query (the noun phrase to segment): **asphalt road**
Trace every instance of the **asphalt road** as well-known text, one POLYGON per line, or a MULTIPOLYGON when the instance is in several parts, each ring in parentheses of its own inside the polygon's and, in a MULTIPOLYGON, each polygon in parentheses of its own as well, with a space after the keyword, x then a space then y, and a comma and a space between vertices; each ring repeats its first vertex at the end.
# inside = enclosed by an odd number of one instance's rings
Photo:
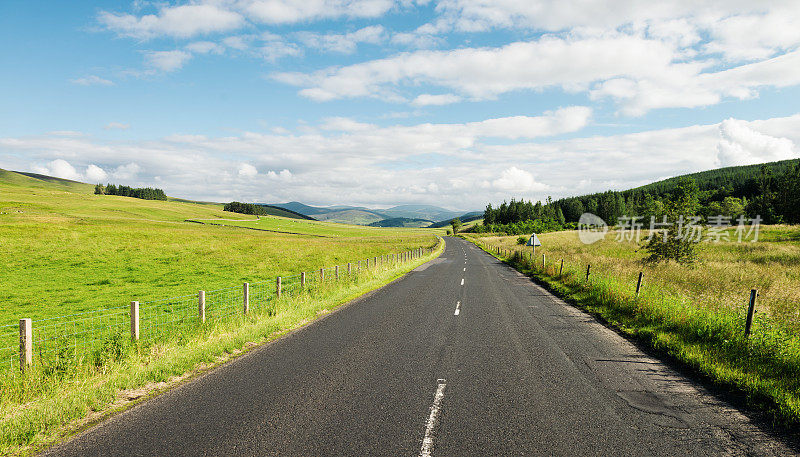
POLYGON ((399 280, 302 329, 113 418, 63 444, 50 449, 46 454, 83 456, 230 455, 432 455, 439 456, 520 455, 564 456, 621 455, 798 455, 795 451, 749 421, 747 417, 581 312, 561 302, 523 276, 466 242, 448 237, 445 254, 399 280))

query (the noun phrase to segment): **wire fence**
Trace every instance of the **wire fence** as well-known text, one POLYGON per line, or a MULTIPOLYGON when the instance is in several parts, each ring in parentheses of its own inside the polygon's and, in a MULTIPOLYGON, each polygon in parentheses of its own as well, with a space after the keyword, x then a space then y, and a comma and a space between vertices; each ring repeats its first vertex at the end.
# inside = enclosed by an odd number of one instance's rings
POLYGON ((0 326, 0 362, 2 366, 12 368, 16 365, 19 366, 19 347, 18 343, 19 333, 19 324, 7 324, 9 325, 0 326))
POLYGON ((116 328, 122 328, 129 320, 129 307, 116 307, 32 321, 35 330, 32 341, 34 357, 46 364, 56 363, 64 358, 85 359, 92 358, 93 352, 100 348, 103 342, 108 340, 116 328))
POLYGON ((140 317, 140 338, 144 340, 156 340, 176 331, 181 331, 191 328, 197 324, 197 295, 186 295, 165 299, 142 302, 139 309, 140 317))
POLYGON ((274 315, 278 298, 289 299, 319 288, 329 282, 358 281, 362 273, 378 268, 392 269, 421 258, 435 251, 443 241, 439 239, 436 245, 362 260, 309 272, 277 277, 275 279, 169 298, 137 302, 132 302, 130 306, 114 307, 31 321, 32 335, 23 336, 22 323, 0 325, 0 368, 18 369, 26 366, 26 349, 31 355, 31 363, 46 366, 87 363, 101 365, 111 358, 119 343, 128 337, 139 341, 154 342, 179 335, 197 332, 205 325, 228 321, 247 314, 260 315, 274 315))

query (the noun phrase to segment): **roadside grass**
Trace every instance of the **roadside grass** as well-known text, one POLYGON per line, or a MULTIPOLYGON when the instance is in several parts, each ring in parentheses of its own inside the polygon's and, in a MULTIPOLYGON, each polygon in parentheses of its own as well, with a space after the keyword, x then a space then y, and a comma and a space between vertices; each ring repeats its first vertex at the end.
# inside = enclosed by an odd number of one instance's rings
POLYGON ((306 289, 289 296, 267 300, 263 306, 253 307, 248 315, 237 314, 226 320, 191 325, 171 332, 159 340, 131 343, 127 334, 109 336, 92 363, 68 364, 59 367, 36 365, 24 374, 13 371, 0 372, 0 455, 28 454, 72 434, 113 412, 131 405, 135 401, 152 395, 192 373, 196 374, 241 354, 258 345, 275 339, 292 329, 299 327, 369 291, 382 286, 441 254, 444 244, 440 243, 434 252, 418 260, 398 265, 382 264, 378 268, 366 269, 349 277, 342 275, 341 281, 309 281, 306 289))
POLYGON ((789 426, 800 425, 800 338, 797 333, 798 325, 797 277, 800 267, 794 260, 800 253, 797 241, 778 241, 795 228, 776 226, 764 229, 767 235, 757 243, 735 243, 703 244, 698 265, 691 267, 669 264, 646 266, 641 261, 645 253, 636 252, 634 243, 616 242, 613 238, 590 245, 580 243, 575 232, 558 232, 539 235, 544 247, 538 248, 536 259, 530 259, 530 249, 516 244, 516 237, 467 237, 472 241, 544 285, 562 298, 600 317, 624 333, 635 337, 660 353, 679 362, 717 385, 743 394, 748 402, 768 412, 776 422, 789 426), (744 338, 744 325, 750 288, 761 290, 751 336, 744 338), (639 297, 634 292, 639 271, 644 273, 644 284, 639 297), (490 246, 505 248, 509 253, 495 254, 490 246), (589 280, 585 279, 587 264, 591 264, 589 280), (560 260, 564 258, 564 271, 560 274, 560 260), (546 266, 542 268, 542 253, 546 256, 546 266))

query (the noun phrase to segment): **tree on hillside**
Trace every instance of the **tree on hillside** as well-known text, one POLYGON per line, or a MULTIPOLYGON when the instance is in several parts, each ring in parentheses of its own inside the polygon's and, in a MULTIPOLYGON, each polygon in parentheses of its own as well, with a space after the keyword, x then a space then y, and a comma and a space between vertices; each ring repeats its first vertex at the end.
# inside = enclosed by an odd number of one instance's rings
POLYGON ((488 226, 495 223, 495 212, 493 209, 491 204, 488 204, 485 209, 484 213, 483 222, 484 225, 488 226))
POLYGON ((102 195, 105 194, 105 186, 104 186, 101 184, 97 184, 95 187, 94 194, 98 195, 102 195))
POLYGON ((758 194, 751 201, 747 209, 751 217, 760 216, 765 223, 772 224, 781 222, 781 218, 775 214, 775 206, 776 194, 773 190, 775 181, 771 170, 763 164, 760 169, 760 173, 757 180, 758 190, 758 194))
POLYGON ((268 214, 264 207, 256 204, 233 201, 224 205, 223 209, 224 211, 240 213, 240 214, 259 215, 268 215, 268 214))
POLYGON ((456 219, 451 220, 451 225, 453 229, 453 233, 456 234, 459 232, 463 225, 459 218, 454 218, 456 219))
POLYGON ((745 214, 746 200, 728 196, 722 201, 713 201, 708 204, 707 216, 715 216, 720 215, 731 218, 731 220, 735 220, 738 217, 745 214))
POLYGON ((795 223, 800 222, 800 163, 796 163, 789 167, 781 177, 779 181, 778 192, 776 198, 776 206, 778 211, 784 218, 784 222, 795 223))
POLYGON ((564 201, 561 208, 565 217, 567 221, 578 221, 580 217, 585 211, 584 206, 580 199, 575 198, 571 198, 564 201))
POLYGON ((674 260, 679 263, 687 264, 696 261, 696 246, 699 242, 699 232, 694 231, 694 219, 699 203, 698 197, 699 191, 695 181, 689 178, 682 178, 677 186, 671 190, 665 205, 665 221, 666 227, 659 227, 660 230, 652 230, 649 237, 645 242, 644 249, 650 254, 646 261, 655 263, 663 261, 674 260))

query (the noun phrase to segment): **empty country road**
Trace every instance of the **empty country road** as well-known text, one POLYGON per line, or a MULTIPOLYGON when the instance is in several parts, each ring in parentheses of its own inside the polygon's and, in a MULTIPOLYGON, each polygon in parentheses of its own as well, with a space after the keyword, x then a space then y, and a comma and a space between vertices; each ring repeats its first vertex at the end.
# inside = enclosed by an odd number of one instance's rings
POLYGON ((648 455, 797 455, 797 450, 750 423, 747 417, 578 310, 563 303, 519 273, 465 241, 447 237, 445 253, 402 278, 297 331, 117 416, 44 453, 58 456, 247 455, 401 455, 470 456, 493 455, 587 456, 648 455))

